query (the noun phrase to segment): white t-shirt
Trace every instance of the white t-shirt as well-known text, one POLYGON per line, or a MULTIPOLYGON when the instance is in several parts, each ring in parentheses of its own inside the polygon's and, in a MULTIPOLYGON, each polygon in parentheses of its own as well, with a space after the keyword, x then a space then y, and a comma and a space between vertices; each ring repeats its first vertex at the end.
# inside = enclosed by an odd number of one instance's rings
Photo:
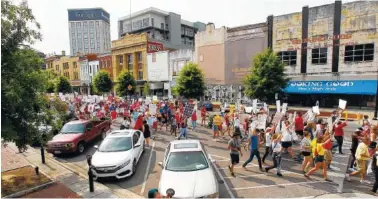
POLYGON ((286 132, 282 134, 284 135, 283 136, 281 141, 284 142, 291 142, 292 141, 292 137, 290 133, 286 132))
POLYGON ((322 124, 317 124, 316 127, 316 131, 321 130, 322 130, 321 125, 322 124))
POLYGON ((281 150, 281 143, 279 142, 275 143, 273 141, 271 145, 273 152, 280 152, 281 150))
POLYGON ((269 147, 271 146, 272 140, 271 142, 271 137, 272 137, 270 133, 266 133, 265 135, 266 141, 266 146, 269 147))
POLYGON ((235 118, 234 123, 235 128, 236 127, 240 127, 240 119, 239 118, 235 118))

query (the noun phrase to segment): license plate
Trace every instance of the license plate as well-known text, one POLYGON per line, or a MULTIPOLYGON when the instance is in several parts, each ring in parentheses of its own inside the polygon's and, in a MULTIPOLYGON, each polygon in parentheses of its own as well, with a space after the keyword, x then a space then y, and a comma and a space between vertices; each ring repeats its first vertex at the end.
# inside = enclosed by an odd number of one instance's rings
POLYGON ((54 151, 55 154, 61 154, 61 151, 54 151))

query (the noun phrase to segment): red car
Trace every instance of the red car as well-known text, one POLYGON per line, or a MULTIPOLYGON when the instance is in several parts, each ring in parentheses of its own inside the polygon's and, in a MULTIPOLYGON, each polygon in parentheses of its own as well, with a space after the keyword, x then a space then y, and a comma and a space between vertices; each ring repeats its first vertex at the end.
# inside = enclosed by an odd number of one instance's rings
POLYGON ((59 134, 53 137, 52 141, 49 141, 47 145, 47 152, 52 154, 57 155, 64 153, 83 153, 87 144, 94 140, 100 136, 105 139, 106 133, 110 129, 111 123, 109 120, 97 121, 93 120, 75 120, 77 121, 72 121, 65 124, 59 134))

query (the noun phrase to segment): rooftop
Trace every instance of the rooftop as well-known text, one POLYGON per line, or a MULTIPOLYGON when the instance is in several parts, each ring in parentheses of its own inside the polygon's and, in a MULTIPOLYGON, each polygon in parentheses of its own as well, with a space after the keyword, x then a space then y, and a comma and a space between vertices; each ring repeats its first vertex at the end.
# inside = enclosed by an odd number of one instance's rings
POLYGON ((75 8, 67 9, 67 11, 77 11, 90 10, 94 10, 99 9, 107 13, 108 14, 109 14, 106 10, 100 7, 95 7, 93 8, 75 8))

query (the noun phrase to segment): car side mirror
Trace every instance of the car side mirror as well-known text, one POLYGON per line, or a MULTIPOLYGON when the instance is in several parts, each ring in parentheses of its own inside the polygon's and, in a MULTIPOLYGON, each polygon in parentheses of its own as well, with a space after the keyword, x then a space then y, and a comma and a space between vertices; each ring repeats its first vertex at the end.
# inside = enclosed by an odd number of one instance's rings
POLYGON ((163 162, 158 162, 158 164, 162 169, 163 167, 163 162))
POLYGON ((134 148, 139 147, 142 145, 138 143, 134 145, 134 148))
POLYGON ((94 148, 97 149, 99 148, 98 145, 94 145, 94 148))

